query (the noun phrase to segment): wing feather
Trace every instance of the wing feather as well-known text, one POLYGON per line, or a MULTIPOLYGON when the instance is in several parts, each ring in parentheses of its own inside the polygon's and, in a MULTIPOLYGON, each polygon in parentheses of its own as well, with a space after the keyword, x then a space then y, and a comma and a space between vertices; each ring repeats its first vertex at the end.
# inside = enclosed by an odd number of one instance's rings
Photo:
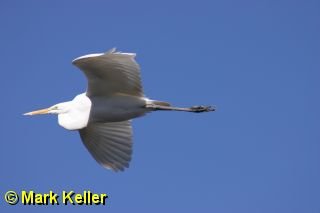
POLYGON ((93 123, 89 124, 86 128, 79 130, 80 136, 85 146, 96 161, 103 166, 107 168, 111 169, 115 171, 123 171, 124 169, 129 167, 129 162, 131 161, 132 149, 132 129, 130 121, 123 121, 121 122, 99 123, 93 123))
POLYGON ((105 53, 99 54, 91 54, 79 57, 74 59, 72 63, 83 71, 86 76, 88 80, 88 85, 87 94, 89 97, 96 96, 110 96, 117 93, 121 93, 129 95, 138 96, 144 96, 141 82, 140 73, 140 68, 135 59, 135 54, 131 53, 126 53, 116 52, 116 49, 114 48, 105 53))

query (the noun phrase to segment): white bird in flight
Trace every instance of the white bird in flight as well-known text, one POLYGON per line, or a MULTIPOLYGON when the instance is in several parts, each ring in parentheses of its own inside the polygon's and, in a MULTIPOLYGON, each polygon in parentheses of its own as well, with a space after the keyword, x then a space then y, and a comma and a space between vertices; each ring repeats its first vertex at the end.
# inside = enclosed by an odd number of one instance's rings
POLYGON ((160 110, 168 110, 194 112, 203 112, 216 111, 212 106, 196 106, 188 108, 173 107, 166 102, 148 99, 143 93, 140 76, 140 68, 135 59, 136 54, 118 52, 114 48, 105 53, 90 54, 79 57, 73 60, 72 63, 83 71, 88 80, 87 92, 77 95, 73 100, 54 105, 48 108, 25 113, 24 115, 51 114, 58 114, 58 124, 68 130, 78 130, 83 143, 96 161, 104 167, 116 171, 121 171, 129 167, 132 151, 132 129, 130 120, 134 118, 142 116, 149 112, 160 110))

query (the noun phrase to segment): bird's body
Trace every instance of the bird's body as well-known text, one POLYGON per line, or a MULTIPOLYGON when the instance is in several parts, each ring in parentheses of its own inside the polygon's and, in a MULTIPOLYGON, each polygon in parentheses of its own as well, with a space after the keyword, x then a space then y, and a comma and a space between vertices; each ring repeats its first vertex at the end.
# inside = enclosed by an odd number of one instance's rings
POLYGON ((90 122, 115 122, 127 120, 142 116, 146 113, 152 111, 149 109, 144 107, 147 102, 147 98, 143 97, 132 96, 123 94, 117 94, 109 98, 101 97, 91 97, 92 105, 92 111, 90 115, 90 122))
POLYGON ((86 127, 88 123, 93 123, 97 122, 101 123, 112 122, 116 122, 128 120, 144 115, 146 113, 152 110, 144 107, 147 103, 151 101, 144 97, 128 96, 130 95, 119 94, 109 97, 95 97, 89 98, 85 92, 76 96, 72 101, 66 102, 61 103, 61 105, 69 105, 65 108, 70 113, 58 113, 58 121, 59 125, 69 130, 78 130, 86 127))
POLYGON ((48 108, 27 113, 25 115, 45 114, 49 113, 54 114, 58 114, 58 124, 68 130, 79 130, 80 136, 84 144, 96 161, 105 167, 117 171, 122 170, 129 165, 131 159, 132 149, 132 130, 130 122, 131 119, 142 116, 149 112, 159 110, 168 110, 198 112, 203 112, 214 111, 214 108, 201 106, 186 108, 172 107, 169 103, 161 101, 157 101, 146 98, 143 92, 140 77, 140 70, 139 66, 134 59, 135 54, 131 53, 120 53, 113 49, 105 53, 84 55, 73 60, 73 64, 81 69, 88 79, 88 87, 86 92, 78 95, 71 101, 60 103, 48 108))

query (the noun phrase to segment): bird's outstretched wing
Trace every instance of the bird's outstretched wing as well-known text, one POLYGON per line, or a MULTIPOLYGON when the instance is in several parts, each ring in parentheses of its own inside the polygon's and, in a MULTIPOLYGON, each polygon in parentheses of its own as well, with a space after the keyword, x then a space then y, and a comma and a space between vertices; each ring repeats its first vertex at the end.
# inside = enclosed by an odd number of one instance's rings
POLYGON ((87 94, 89 97, 96 96, 109 96, 118 93, 136 96, 143 96, 143 92, 141 83, 140 72, 140 66, 135 62, 135 53, 126 53, 116 52, 116 48, 114 48, 105 53, 99 54, 91 54, 79 57, 73 60, 72 63, 83 71, 86 76, 88 80, 88 85, 87 94))
POLYGON ((115 171, 123 171, 124 169, 129 167, 129 163, 131 159, 132 149, 132 129, 130 121, 126 121, 119 122, 101 123, 91 123, 86 127, 79 130, 80 136, 85 146, 89 151, 95 160, 100 164, 106 168, 111 169, 115 171))

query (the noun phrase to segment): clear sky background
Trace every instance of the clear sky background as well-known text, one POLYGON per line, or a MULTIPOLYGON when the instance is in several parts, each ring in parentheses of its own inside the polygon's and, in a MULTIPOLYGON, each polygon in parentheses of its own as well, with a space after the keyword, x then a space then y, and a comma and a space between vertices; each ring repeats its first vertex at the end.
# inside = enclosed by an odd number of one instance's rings
POLYGON ((320 25, 320 2, 315 0, 273 0, 173 1, 169 0, 155 1, 140 0, 132 1, 115 0, 41 1, 30 0, 26 1, 2 0, 0 4, 1 117, 0 122, 1 134, 0 212, 160 212, 279 213, 320 213, 320 82, 320 25), (23 117, 22 113, 69 100, 86 89, 86 80, 83 74, 70 63, 73 58, 89 53, 103 52, 115 46, 121 51, 137 53, 137 60, 141 66, 143 84, 146 95, 151 98, 168 101, 177 106, 188 106, 211 103, 219 108, 217 112, 202 114, 175 112, 158 112, 134 120, 134 152, 130 168, 124 172, 116 173, 102 168, 92 158, 82 144, 77 132, 70 132, 58 126, 56 116, 23 117), (64 190, 78 191, 89 190, 110 195, 106 206, 11 206, 5 203, 3 197, 7 190, 33 190, 44 194, 50 190, 60 193, 64 190))

